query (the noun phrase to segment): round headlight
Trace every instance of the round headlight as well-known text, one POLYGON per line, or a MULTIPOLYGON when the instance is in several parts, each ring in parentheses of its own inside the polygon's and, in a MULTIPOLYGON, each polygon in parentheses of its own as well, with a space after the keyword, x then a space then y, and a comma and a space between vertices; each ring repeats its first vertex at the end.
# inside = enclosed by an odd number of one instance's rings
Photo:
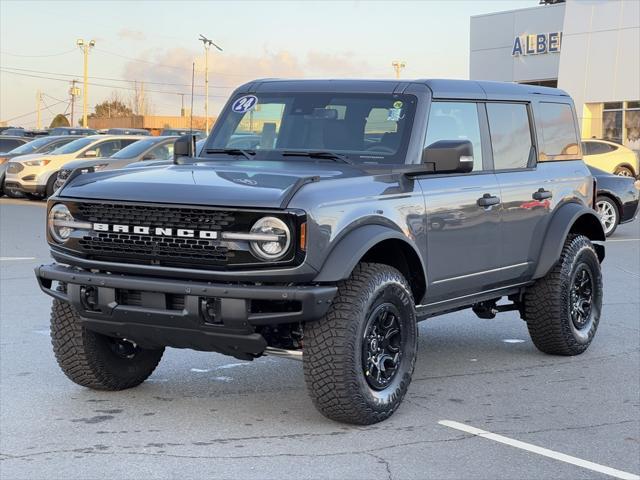
POLYGON ((74 221, 74 218, 67 207, 63 204, 56 204, 50 209, 48 217, 48 226, 51 236, 59 243, 64 243, 71 235, 74 229, 71 225, 74 221))
POLYGON ((267 240, 252 240, 250 244, 253 253, 263 260, 276 260, 284 255, 288 250, 291 240, 290 230, 282 220, 274 217, 263 217, 254 224, 251 229, 251 234, 259 234, 274 237, 267 240))

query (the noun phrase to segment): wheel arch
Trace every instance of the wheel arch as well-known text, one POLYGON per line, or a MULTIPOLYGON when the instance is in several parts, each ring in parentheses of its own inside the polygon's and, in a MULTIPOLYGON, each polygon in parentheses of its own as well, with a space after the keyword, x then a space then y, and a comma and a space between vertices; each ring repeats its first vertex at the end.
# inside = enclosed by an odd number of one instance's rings
POLYGON ((417 248, 399 231, 380 225, 366 225, 357 228, 344 236, 332 249, 314 281, 332 283, 347 279, 357 264, 363 261, 385 264, 398 269, 405 277, 411 287, 415 302, 420 303, 426 291, 426 278, 425 267, 417 248))
MULTIPOLYGON (((604 242, 606 238, 602 224, 595 211, 580 203, 571 202, 560 206, 553 216, 547 229, 538 260, 538 264, 532 279, 541 278, 548 273, 560 257, 566 238, 571 234, 583 235, 595 242, 604 242)), ((604 245, 594 244, 599 261, 603 261, 605 254, 604 245)))
POLYGON ((633 177, 636 177, 639 173, 636 169, 631 163, 624 161, 623 162, 618 164, 614 169, 614 172, 618 170, 619 168, 623 167, 628 169, 632 171, 633 177))

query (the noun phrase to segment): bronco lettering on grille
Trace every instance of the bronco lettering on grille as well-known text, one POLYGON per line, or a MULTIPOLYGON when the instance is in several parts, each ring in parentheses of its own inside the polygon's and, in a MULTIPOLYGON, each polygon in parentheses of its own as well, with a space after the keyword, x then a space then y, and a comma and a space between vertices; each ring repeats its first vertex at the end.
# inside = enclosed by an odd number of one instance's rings
POLYGON ((141 235, 150 235, 172 237, 210 239, 217 239, 218 232, 206 230, 182 229, 165 228, 159 227, 154 228, 146 226, 112 224, 98 223, 93 223, 93 230, 100 232, 131 233, 141 235))

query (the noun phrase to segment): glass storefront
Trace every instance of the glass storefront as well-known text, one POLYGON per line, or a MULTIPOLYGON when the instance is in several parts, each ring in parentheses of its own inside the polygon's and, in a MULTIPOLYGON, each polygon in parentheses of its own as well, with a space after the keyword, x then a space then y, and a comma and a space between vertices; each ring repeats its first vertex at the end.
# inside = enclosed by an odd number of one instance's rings
POLYGON ((602 130, 603 138, 626 146, 634 150, 640 150, 640 101, 630 101, 626 102, 609 102, 603 104, 602 119, 602 130))

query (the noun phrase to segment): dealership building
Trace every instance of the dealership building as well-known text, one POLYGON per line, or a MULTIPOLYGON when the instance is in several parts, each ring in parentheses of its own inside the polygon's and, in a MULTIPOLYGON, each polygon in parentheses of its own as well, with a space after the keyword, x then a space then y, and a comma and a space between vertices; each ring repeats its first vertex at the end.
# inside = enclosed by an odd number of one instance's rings
POLYGON ((557 87, 566 91, 573 97, 581 126, 583 138, 605 138, 640 151, 640 0, 572 0, 566 1, 548 0, 537 7, 473 16, 470 21, 470 78, 478 80, 496 80, 557 87))

